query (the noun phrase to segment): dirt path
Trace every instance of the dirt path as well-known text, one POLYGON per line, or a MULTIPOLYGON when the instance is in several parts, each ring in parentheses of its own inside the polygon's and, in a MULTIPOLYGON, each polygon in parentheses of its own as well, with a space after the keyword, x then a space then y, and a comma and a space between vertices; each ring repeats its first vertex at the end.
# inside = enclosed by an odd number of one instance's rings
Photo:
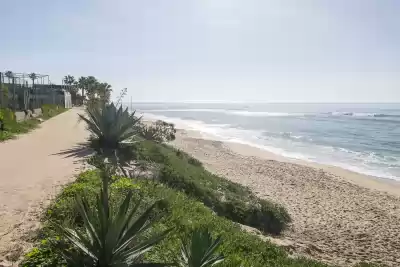
POLYGON ((38 212, 43 203, 56 193, 59 186, 67 182, 84 166, 74 158, 56 154, 72 148, 78 143, 83 141, 87 135, 84 124, 78 122, 78 113, 83 111, 74 108, 43 123, 40 128, 17 139, 0 144, 0 267, 4 259, 11 261, 19 256, 28 244, 29 235, 38 227, 38 212))

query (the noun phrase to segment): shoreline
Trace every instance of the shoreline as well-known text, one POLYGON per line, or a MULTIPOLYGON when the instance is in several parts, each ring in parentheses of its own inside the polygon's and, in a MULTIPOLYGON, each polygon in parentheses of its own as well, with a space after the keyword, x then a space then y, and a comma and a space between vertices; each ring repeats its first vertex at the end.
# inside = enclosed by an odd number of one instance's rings
POLYGON ((246 144, 238 142, 219 140, 211 135, 207 135, 195 130, 189 130, 179 127, 176 133, 185 135, 194 138, 221 142, 227 145, 232 151, 245 156, 253 156, 268 160, 273 160, 281 162, 291 163, 323 170, 359 186, 373 190, 377 190, 391 194, 400 197, 400 181, 388 178, 369 175, 357 172, 344 168, 338 166, 319 163, 317 162, 287 157, 280 155, 250 144, 246 144))
POLYGON ((288 211, 293 221, 290 227, 279 240, 283 242, 290 251, 316 259, 341 266, 346 266, 363 261, 386 264, 388 266, 399 266, 400 260, 394 255, 400 255, 400 194, 400 183, 392 180, 364 175, 336 167, 287 158, 247 145, 208 139, 198 131, 181 129, 177 131, 176 138, 171 144, 201 161, 206 169, 213 173, 232 181, 248 187, 258 196, 283 205, 288 211))
MULTIPOLYGON (((161 120, 173 123, 177 130, 181 130, 186 131, 195 137, 209 140, 213 140, 240 146, 247 146, 261 151, 265 154, 274 155, 270 158, 275 158, 280 161, 291 162, 313 167, 323 168, 327 170, 343 174, 340 170, 346 171, 346 175, 353 174, 362 177, 367 177, 370 179, 380 181, 391 184, 399 184, 398 190, 400 190, 400 176, 396 176, 393 174, 386 173, 385 170, 380 169, 372 170, 365 169, 357 165, 347 164, 344 162, 329 162, 319 161, 305 157, 300 158, 294 155, 291 156, 292 152, 289 151, 282 154, 275 149, 281 150, 279 147, 270 147, 244 140, 240 140, 234 141, 225 139, 211 133, 205 132, 192 126, 186 120, 182 119, 177 120, 173 118, 158 116, 148 113, 143 113, 142 115, 145 121, 153 122, 157 120, 161 120)), ((355 181, 360 180, 356 178, 355 181)), ((255 152, 257 154, 261 154, 256 152, 255 152)))
POLYGON ((323 170, 341 178, 356 185, 373 190, 377 190, 391 194, 400 197, 400 181, 388 178, 373 176, 360 173, 340 167, 332 165, 323 164, 315 162, 285 157, 250 145, 233 142, 227 142, 221 141, 226 144, 236 153, 248 156, 254 156, 269 160, 275 160, 275 161, 291 163, 323 170))

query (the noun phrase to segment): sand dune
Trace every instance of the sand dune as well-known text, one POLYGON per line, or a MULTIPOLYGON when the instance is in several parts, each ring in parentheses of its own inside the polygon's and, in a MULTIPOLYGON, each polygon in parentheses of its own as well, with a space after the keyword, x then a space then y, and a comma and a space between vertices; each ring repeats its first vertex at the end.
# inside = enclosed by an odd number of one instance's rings
POLYGON ((179 131, 174 145, 182 149, 202 161, 209 170, 241 184, 248 186, 261 197, 273 200, 284 205, 288 210, 293 219, 292 227, 283 235, 284 242, 289 250, 342 266, 349 265, 363 260, 378 263, 383 263, 389 266, 400 266, 400 183, 382 180, 357 174, 337 168, 285 159, 249 146, 201 139, 198 133, 185 131, 179 131))

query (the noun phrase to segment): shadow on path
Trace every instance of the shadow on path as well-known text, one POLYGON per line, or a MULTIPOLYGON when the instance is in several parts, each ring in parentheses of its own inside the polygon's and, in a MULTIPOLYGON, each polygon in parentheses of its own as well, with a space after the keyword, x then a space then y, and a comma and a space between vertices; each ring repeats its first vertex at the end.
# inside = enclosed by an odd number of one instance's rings
POLYGON ((80 143, 69 149, 63 150, 57 153, 51 154, 53 155, 57 155, 64 156, 64 158, 77 158, 84 159, 92 155, 94 151, 88 148, 86 143, 80 143))

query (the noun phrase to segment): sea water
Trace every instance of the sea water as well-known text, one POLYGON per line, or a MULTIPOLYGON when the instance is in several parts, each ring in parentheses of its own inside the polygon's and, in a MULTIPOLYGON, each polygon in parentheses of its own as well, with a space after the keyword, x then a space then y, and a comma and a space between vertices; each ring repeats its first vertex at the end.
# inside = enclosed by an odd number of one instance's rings
POLYGON ((161 119, 192 130, 196 130, 218 140, 236 142, 255 146, 283 156, 337 166, 360 173, 374 176, 400 180, 400 104, 296 104, 208 103, 133 103, 133 107, 138 113, 153 119, 161 119))

